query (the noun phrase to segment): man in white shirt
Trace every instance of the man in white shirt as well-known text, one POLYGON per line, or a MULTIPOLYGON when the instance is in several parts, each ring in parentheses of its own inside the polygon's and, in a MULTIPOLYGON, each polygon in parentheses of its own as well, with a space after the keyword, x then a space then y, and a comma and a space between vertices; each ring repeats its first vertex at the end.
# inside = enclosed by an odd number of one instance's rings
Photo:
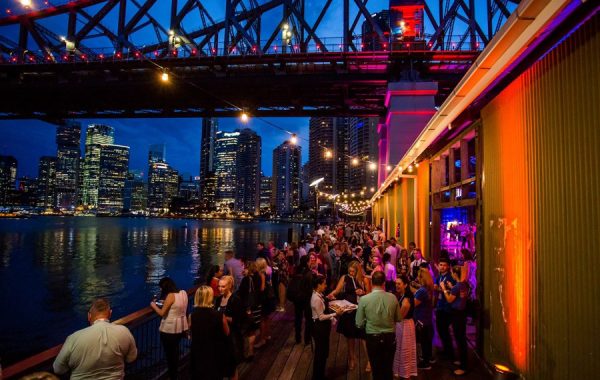
POLYGON ((323 293, 327 286, 325 277, 321 275, 315 275, 312 280, 313 292, 311 298, 311 307, 313 323, 312 337, 315 345, 313 365, 313 380, 323 380, 325 377, 325 371, 329 348, 329 342, 331 326, 331 321, 335 319, 336 315, 340 315, 342 311, 326 314, 326 305, 323 293))
POLYGON ((100 298, 94 301, 88 313, 88 320, 90 326, 74 333, 67 338, 53 364, 54 373, 61 375, 71 371, 70 379, 119 380, 124 378, 125 362, 130 363, 137 358, 137 350, 134 338, 127 327, 109 323, 112 312, 108 299, 100 298))

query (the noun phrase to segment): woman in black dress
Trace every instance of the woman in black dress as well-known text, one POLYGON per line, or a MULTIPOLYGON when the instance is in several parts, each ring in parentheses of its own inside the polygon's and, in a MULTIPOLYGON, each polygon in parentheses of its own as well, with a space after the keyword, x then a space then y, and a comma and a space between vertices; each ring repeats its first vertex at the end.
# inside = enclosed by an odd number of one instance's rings
MULTIPOLYGON (((338 297, 358 306, 358 300, 360 296, 366 294, 366 290, 364 278, 361 265, 358 261, 352 261, 348 267, 348 274, 341 277, 336 287, 328 296, 329 300, 338 297)), ((348 339, 349 362, 349 369, 353 370, 356 363, 355 341, 361 337, 361 332, 355 325, 356 310, 344 312, 340 317, 336 332, 343 334, 348 339)))
POLYGON ((243 358, 243 345, 242 324, 245 318, 245 311, 241 301, 237 294, 232 292, 234 280, 232 276, 222 276, 218 284, 219 290, 221 295, 215 299, 215 308, 226 317, 230 331, 229 338, 226 343, 226 349, 223 360, 223 376, 233 380, 238 380, 237 366, 243 358))
POLYGON ((220 313, 213 308, 213 292, 211 287, 207 286, 202 286, 195 292, 193 313, 189 316, 191 328, 191 338, 192 338, 190 359, 191 379, 214 380, 222 380, 223 376, 223 363, 222 359, 226 350, 226 338, 229 334, 229 328, 225 316, 220 313))

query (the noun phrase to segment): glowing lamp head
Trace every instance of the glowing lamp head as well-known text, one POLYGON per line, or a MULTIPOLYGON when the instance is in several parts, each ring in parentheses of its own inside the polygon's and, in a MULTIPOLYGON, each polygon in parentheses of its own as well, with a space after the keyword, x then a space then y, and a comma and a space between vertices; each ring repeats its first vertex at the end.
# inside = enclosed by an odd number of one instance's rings
POLYGON ((290 139, 290 143, 294 145, 296 145, 298 141, 297 135, 296 134, 292 134, 290 139))
POLYGON ((161 75, 161 81, 164 82, 168 82, 169 80, 169 74, 165 71, 163 71, 161 75))
POLYGON ((371 187, 370 190, 371 192, 375 192, 375 188, 373 187, 371 187))
POLYGON ((326 150, 325 153, 325 158, 332 158, 333 156, 333 154, 331 150, 326 150))
POLYGON ((351 162, 353 166, 357 166, 359 164, 359 160, 357 158, 353 158, 351 162))
POLYGON ((32 1, 30 0, 20 0, 20 4, 24 7, 30 7, 32 5, 32 1))
POLYGON ((374 171, 375 170, 377 169, 377 165, 375 163, 371 162, 370 164, 369 162, 369 169, 374 171))
POLYGON ((392 166, 391 165, 387 165, 386 168, 387 171, 391 171, 392 170, 392 166))
POLYGON ((247 123, 249 121, 249 117, 247 113, 244 110, 240 116, 240 120, 244 123, 247 123))

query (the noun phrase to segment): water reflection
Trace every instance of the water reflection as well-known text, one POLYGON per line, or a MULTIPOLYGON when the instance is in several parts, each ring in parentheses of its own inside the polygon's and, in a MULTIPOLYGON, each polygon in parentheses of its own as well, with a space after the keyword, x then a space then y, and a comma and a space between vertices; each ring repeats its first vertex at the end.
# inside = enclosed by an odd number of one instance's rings
MULTIPOLYGON (((246 256, 253 256, 257 241, 275 240, 280 246, 287 239, 289 226, 284 224, 213 221, 207 222, 155 219, 97 218, 52 218, 48 217, 23 220, 0 220, 0 303, 11 311, 0 316, 0 353, 4 364, 62 342, 65 336, 86 325, 87 310, 92 299, 98 296, 109 296, 113 304, 113 317, 118 318, 148 305, 151 296, 158 291, 157 282, 164 276, 171 276, 181 288, 189 288, 204 275, 210 264, 223 264, 223 253, 229 249, 246 256)), ((294 226, 294 234, 298 237, 300 226, 294 226)))

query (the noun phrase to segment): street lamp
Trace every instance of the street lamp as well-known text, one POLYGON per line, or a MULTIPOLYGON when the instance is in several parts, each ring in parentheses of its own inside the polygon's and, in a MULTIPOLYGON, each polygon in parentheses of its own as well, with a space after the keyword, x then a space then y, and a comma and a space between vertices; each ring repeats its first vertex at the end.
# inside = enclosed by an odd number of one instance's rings
POLYGON ((319 209, 318 200, 318 185, 326 178, 322 177, 310 183, 309 187, 315 187, 315 208, 314 223, 315 231, 317 230, 318 220, 318 213, 319 209))

